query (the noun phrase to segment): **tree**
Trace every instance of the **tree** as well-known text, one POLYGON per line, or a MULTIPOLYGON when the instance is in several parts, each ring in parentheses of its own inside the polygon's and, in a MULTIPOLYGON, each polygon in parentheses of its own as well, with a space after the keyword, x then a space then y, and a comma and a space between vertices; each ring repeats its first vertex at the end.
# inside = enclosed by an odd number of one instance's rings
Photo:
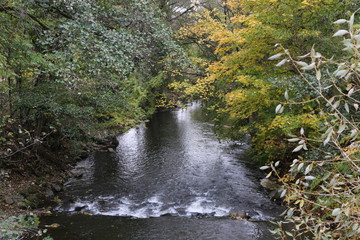
MULTIPOLYGON (((300 87, 298 72, 292 67, 274 69, 268 58, 278 49, 274 46, 278 43, 282 44, 295 54, 302 55, 316 43, 325 51, 340 51, 338 44, 334 43, 333 39, 326 37, 332 27, 322 23, 335 20, 346 11, 354 7, 353 2, 327 0, 323 1, 278 1, 258 0, 248 1, 231 0, 222 3, 226 6, 219 10, 209 10, 205 9, 196 15, 197 22, 182 29, 179 34, 185 41, 191 39, 203 49, 214 52, 213 57, 203 60, 205 72, 205 77, 199 79, 184 91, 191 96, 200 97, 206 100, 220 127, 226 125, 223 129, 226 135, 237 137, 245 133, 251 133, 254 149, 259 159, 284 159, 291 153, 290 146, 284 139, 289 131, 299 128, 299 123, 306 121, 308 130, 317 131, 317 118, 313 118, 299 106, 293 105, 296 113, 281 117, 276 116, 273 108, 280 103, 280 97, 286 88, 290 90, 300 87), (287 124, 289 119, 292 124, 287 124)), ((308 92, 305 87, 299 98, 303 96, 311 96, 312 92, 308 92)))
POLYGON ((155 111, 156 99, 160 97, 170 74, 177 68, 184 68, 188 66, 187 57, 180 46, 173 40, 173 35, 162 13, 156 4, 149 0, 135 1, 105 1, 87 0, 47 1, 41 0, 27 1, 4 1, 0 6, 1 21, 0 46, 0 90, 7 95, 1 94, 2 138, 1 142, 2 148, 1 154, 4 159, 26 149, 31 150, 35 142, 52 142, 54 150, 61 145, 60 139, 80 139, 88 135, 105 133, 112 129, 125 129, 133 125, 155 111))

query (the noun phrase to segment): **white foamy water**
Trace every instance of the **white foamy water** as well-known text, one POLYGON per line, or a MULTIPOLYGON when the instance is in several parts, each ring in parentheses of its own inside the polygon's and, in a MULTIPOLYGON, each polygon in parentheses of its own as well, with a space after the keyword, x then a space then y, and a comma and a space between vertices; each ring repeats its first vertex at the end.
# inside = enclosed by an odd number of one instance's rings
POLYGON ((140 203, 127 197, 123 197, 119 199, 115 199, 114 197, 99 197, 99 201, 78 201, 70 205, 62 210, 73 212, 80 211, 98 215, 121 216, 140 218, 159 217, 164 215, 181 216, 185 216, 189 217, 194 216, 214 216, 216 217, 229 216, 231 209, 221 206, 216 206, 214 201, 205 197, 197 197, 188 203, 178 205, 175 203, 164 203, 159 196, 153 196, 140 203))

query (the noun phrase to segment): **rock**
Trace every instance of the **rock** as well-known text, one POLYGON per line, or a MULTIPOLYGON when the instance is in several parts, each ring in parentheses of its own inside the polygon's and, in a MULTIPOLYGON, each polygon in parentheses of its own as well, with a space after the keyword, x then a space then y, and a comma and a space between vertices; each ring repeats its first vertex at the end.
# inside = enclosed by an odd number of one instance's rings
POLYGON ((234 212, 230 214, 230 218, 232 219, 241 220, 246 220, 250 219, 250 218, 249 214, 245 211, 239 210, 241 211, 234 212))
POLYGON ((79 159, 86 159, 88 156, 88 152, 85 152, 85 151, 81 153, 79 157, 81 158, 79 159))
POLYGON ((11 205, 15 203, 15 202, 11 197, 7 196, 4 198, 4 202, 9 205, 11 205))
POLYGON ((31 184, 31 185, 26 188, 21 190, 20 193, 20 194, 26 198, 27 196, 38 193, 38 192, 42 190, 40 190, 41 188, 39 186, 31 184))
POLYGON ((52 183, 52 188, 55 192, 59 192, 62 191, 62 187, 59 185, 54 183, 53 185, 52 183))
POLYGON ((45 196, 49 198, 50 198, 54 197, 54 193, 51 189, 47 189, 45 192, 45 196))
POLYGON ((117 139, 117 137, 112 137, 111 140, 111 144, 115 147, 116 147, 120 144, 119 143, 117 139))
POLYGON ((87 205, 82 205, 84 206, 76 206, 74 210, 78 212, 88 207, 87 205))
POLYGON ((203 214, 199 213, 192 213, 191 216, 197 218, 202 218, 205 216, 203 214))
POLYGON ((209 217, 213 217, 215 214, 215 212, 210 212, 212 213, 192 213, 191 216, 199 219, 209 217))
POLYGON ((244 211, 239 211, 238 213, 237 211, 237 216, 241 218, 247 218, 248 216, 246 212, 244 211))
POLYGON ((18 208, 23 209, 23 210, 28 208, 28 205, 26 201, 21 201, 23 202, 18 202, 17 205, 18 208))
POLYGON ((112 148, 108 148, 108 152, 113 152, 114 154, 115 150, 112 148))
POLYGON ((177 216, 175 214, 169 213, 164 213, 166 214, 162 214, 161 217, 168 217, 177 216))
POLYGON ((74 172, 73 174, 74 178, 75 178, 79 179, 83 177, 83 173, 78 172, 74 172))

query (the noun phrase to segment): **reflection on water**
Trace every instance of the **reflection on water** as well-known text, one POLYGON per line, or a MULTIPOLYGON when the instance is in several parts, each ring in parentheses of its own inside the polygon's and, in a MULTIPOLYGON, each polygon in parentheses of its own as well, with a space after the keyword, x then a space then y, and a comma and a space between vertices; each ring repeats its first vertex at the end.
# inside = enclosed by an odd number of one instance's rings
MULTIPOLYGON (((83 173, 82 179, 73 179, 67 183, 65 198, 69 199, 57 209, 68 212, 73 212, 76 208, 97 215, 131 217, 137 219, 103 217, 108 221, 131 225, 131 229, 137 224, 141 224, 141 228, 145 228, 144 224, 149 224, 154 230, 149 232, 159 231, 155 224, 166 222, 172 229, 171 222, 184 225, 175 228, 184 228, 185 232, 203 228, 208 223, 210 227, 218 224, 229 231, 225 233, 221 231, 224 236, 232 233, 253 236, 245 239, 264 239, 260 236, 268 236, 265 223, 237 223, 246 229, 238 228, 234 229, 235 223, 226 219, 232 211, 246 211, 255 220, 264 220, 271 219, 279 213, 279 207, 270 201, 263 191, 253 170, 248 169, 245 164, 247 160, 244 153, 247 149, 247 145, 240 142, 220 141, 212 131, 212 125, 200 119, 201 111, 199 104, 193 104, 186 109, 156 114, 150 122, 141 126, 134 128, 118 137, 119 144, 115 153, 95 153, 87 159, 79 164, 78 171, 83 173), (178 216, 164 220, 155 220, 149 217, 159 217, 165 215, 178 216), (206 217, 208 220, 200 220, 199 217, 206 217)), ((224 239, 215 228, 207 230, 218 237, 200 238, 196 239, 224 239)), ((75 221, 87 217, 73 216, 67 216, 75 221)), ((66 216, 60 216, 54 219, 66 219, 66 216)), ((94 218, 86 220, 90 225, 94 218)), ((173 238, 177 239, 194 239, 196 238, 173 238)), ((160 239, 174 239, 164 237, 160 239)))
POLYGON ((168 217, 140 219, 131 219, 122 217, 100 216, 102 215, 94 216, 75 215, 69 216, 59 215, 61 216, 45 217, 41 220, 44 222, 50 222, 55 221, 61 225, 67 227, 61 227, 57 229, 51 229, 50 234, 56 240, 150 240, 272 240, 273 238, 270 233, 262 230, 270 226, 265 223, 257 223, 246 221, 236 221, 228 219, 210 218, 194 219, 196 218, 168 217))

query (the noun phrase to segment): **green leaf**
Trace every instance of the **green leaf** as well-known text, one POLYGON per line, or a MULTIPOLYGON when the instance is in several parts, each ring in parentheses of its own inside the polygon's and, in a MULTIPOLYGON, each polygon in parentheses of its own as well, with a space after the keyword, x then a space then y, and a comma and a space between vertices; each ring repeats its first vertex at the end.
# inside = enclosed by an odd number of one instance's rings
POLYGON ((316 70, 316 78, 319 82, 321 79, 321 75, 322 77, 321 72, 320 70, 316 70))
POLYGON ((312 170, 313 164, 309 164, 306 168, 304 174, 306 175, 312 170))
POLYGON ((304 129, 302 127, 300 130, 300 134, 303 135, 304 135, 304 129))
POLYGON ((349 33, 347 30, 340 30, 336 32, 333 36, 333 37, 342 36, 349 33))
POLYGON ((310 64, 305 63, 307 62, 300 61, 296 61, 295 63, 302 67, 306 67, 310 64))
POLYGON ((297 170, 299 171, 303 168, 304 164, 305 163, 300 163, 298 166, 297 170))
POLYGON ((356 111, 359 109, 359 104, 353 104, 354 107, 356 111))
POLYGON ((288 62, 288 60, 287 59, 283 59, 283 60, 279 62, 279 63, 274 66, 278 67, 285 65, 284 64, 288 62))
POLYGON ((284 94, 284 98, 287 100, 289 100, 289 97, 287 89, 284 94))
POLYGON ((349 21, 349 25, 350 29, 352 29, 354 24, 354 22, 355 14, 352 14, 349 21))
POLYGON ((339 129, 337 133, 341 134, 339 133, 341 133, 345 130, 346 126, 347 125, 343 124, 339 126, 339 129))
POLYGON ((315 63, 311 63, 310 65, 305 66, 300 69, 304 70, 311 70, 315 68, 315 63))
POLYGON ((353 224, 352 229, 353 231, 357 231, 359 227, 359 225, 360 224, 357 223, 353 224))
POLYGON ((347 70, 340 70, 335 72, 335 76, 341 78, 345 76, 349 71, 347 70))
POLYGON ((302 148, 303 150, 303 145, 300 145, 296 147, 292 152, 297 152, 301 150, 302 148))
POLYGON ((338 108, 340 104, 340 100, 336 101, 332 106, 334 110, 335 109, 338 108))
POLYGON ((345 19, 340 19, 336 21, 335 20, 334 24, 342 24, 347 22, 347 20, 345 19))
POLYGON ((282 107, 282 104, 280 104, 278 105, 277 106, 275 110, 275 113, 279 113, 282 107))
POLYGON ((351 88, 348 93, 347 95, 350 97, 354 92, 354 88, 351 88))
POLYGON ((341 213, 341 209, 339 208, 337 208, 333 210, 332 213, 333 216, 337 216, 341 213))
POLYGON ((310 181, 314 180, 315 179, 317 178, 313 176, 307 176, 303 179, 310 181))
POLYGON ((279 54, 276 54, 268 58, 269 60, 273 60, 277 59, 284 54, 280 53, 277 53, 279 54))
POLYGON ((291 218, 293 216, 294 210, 295 209, 291 208, 287 211, 287 218, 291 218))
POLYGON ((301 140, 298 138, 292 138, 287 140, 290 142, 297 142, 301 140))

